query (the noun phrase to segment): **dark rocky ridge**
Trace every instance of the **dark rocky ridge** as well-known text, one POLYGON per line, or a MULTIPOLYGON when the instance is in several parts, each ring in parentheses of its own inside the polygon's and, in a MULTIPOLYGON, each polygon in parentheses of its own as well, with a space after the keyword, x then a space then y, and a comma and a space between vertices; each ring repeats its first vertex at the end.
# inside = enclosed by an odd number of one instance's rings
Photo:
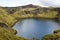
POLYGON ((11 14, 17 11, 21 8, 23 9, 26 8, 37 8, 38 6, 30 4, 28 5, 23 6, 13 7, 1 7, 4 9, 9 13, 11 14))
POLYGON ((3 7, 3 9, 4 9, 9 13, 11 14, 19 10, 19 7, 3 7))
POLYGON ((20 6, 23 8, 35 8, 40 7, 36 5, 28 4, 30 5, 20 6))
MULTIPOLYGON (((9 13, 11 14, 17 11, 21 8, 23 9, 27 8, 38 8, 39 7, 41 9, 39 10, 45 12, 47 10, 51 10, 52 11, 53 10, 58 12, 58 16, 60 13, 60 8, 50 8, 38 6, 36 5, 29 4, 29 5, 22 6, 14 7, 1 7, 4 9, 9 13)), ((39 9, 35 9, 37 10, 39 9)))

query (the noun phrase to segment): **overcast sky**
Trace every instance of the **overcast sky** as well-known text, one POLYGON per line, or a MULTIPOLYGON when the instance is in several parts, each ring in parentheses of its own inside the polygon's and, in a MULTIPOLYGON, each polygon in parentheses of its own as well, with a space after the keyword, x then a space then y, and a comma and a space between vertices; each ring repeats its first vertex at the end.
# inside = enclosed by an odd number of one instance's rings
POLYGON ((60 7, 60 0, 0 0, 0 6, 6 7, 4 6, 12 7, 25 5, 30 4, 38 5, 43 6, 51 6, 56 7, 60 7))

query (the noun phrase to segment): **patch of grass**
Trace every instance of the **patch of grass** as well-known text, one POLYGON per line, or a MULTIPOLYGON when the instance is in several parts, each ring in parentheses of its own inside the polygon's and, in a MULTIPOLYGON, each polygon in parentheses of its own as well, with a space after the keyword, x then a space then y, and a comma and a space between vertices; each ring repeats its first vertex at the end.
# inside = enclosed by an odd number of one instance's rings
POLYGON ((10 31, 0 27, 0 40, 27 40, 27 39, 20 37, 15 36, 15 34, 14 34, 10 31))
POLYGON ((10 25, 13 25, 16 21, 14 17, 13 19, 13 17, 9 15, 9 13, 4 10, 4 9, 0 7, 0 22, 4 23, 10 27, 12 26, 10 25))
POLYGON ((60 37, 60 30, 56 30, 52 33, 54 34, 48 34, 42 37, 42 40, 58 40, 60 37))
POLYGON ((47 10, 47 12, 44 12, 44 11, 40 13, 36 13, 36 15, 29 10, 31 12, 29 13, 27 9, 25 13, 24 11, 22 10, 18 10, 20 11, 16 11, 16 12, 12 14, 12 16, 18 19, 19 18, 27 18, 32 17, 33 18, 34 17, 39 18, 37 17, 44 18, 55 18, 57 14, 57 12, 55 11, 47 10), (27 11, 28 13, 27 15, 26 13, 27 11))

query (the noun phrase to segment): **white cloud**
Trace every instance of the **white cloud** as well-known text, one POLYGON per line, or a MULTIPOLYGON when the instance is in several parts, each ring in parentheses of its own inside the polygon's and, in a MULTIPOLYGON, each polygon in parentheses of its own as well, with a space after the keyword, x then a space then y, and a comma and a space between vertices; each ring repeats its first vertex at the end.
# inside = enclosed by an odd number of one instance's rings
POLYGON ((18 6, 30 4, 33 4, 43 6, 51 6, 56 7, 60 7, 60 0, 0 0, 0 6, 8 6, 10 7, 13 6, 11 7, 18 6))
POLYGON ((56 7, 60 7, 60 0, 39 0, 40 2, 41 3, 46 6, 51 6, 56 7))
POLYGON ((39 0, 0 0, 0 6, 8 6, 10 7, 13 6, 11 7, 18 6, 30 4, 41 5, 43 5, 38 3, 40 3, 39 0))

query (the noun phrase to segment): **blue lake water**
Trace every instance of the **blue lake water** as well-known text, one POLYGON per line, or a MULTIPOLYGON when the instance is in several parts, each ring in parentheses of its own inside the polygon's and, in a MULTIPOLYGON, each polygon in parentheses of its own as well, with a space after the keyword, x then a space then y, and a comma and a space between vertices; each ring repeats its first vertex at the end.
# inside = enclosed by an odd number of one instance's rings
POLYGON ((17 34, 15 35, 20 36, 26 38, 33 39, 31 38, 35 37, 39 39, 41 39, 44 35, 53 33, 54 30, 56 30, 60 29, 60 23, 53 20, 41 19, 21 19, 23 20, 19 20, 13 27, 13 30, 14 28, 17 32, 17 34))

